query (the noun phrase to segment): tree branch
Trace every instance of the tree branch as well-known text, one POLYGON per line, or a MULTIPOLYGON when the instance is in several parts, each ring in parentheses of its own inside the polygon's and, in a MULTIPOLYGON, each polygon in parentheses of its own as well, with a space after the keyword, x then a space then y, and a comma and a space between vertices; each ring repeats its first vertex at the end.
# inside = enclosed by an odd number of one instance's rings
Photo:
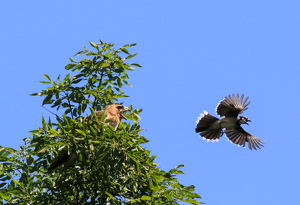
POLYGON ((41 105, 42 109, 43 108, 52 114, 58 117, 62 120, 63 120, 61 117, 49 110, 41 105))
MULTIPOLYGON (((104 73, 104 71, 102 71, 100 75, 100 79, 98 87, 99 89, 101 86, 104 73)), ((97 99, 96 101, 96 97, 95 96, 95 100, 93 104, 92 108, 95 110, 97 99)))
POLYGON ((67 97, 67 102, 68 100, 69 107, 71 111, 70 111, 72 118, 73 120, 74 118, 72 111, 71 103, 70 102, 68 93, 67 93, 64 91, 63 91, 67 97))

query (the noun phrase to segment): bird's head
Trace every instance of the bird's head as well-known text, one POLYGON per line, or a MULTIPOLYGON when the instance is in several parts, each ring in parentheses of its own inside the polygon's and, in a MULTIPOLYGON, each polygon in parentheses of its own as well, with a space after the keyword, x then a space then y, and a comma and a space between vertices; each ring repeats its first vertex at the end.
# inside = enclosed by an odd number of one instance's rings
POLYGON ((247 118, 249 117, 244 116, 240 116, 238 120, 239 124, 245 124, 250 125, 247 123, 252 121, 247 118))
POLYGON ((116 106, 117 108, 120 112, 122 116, 122 118, 127 119, 123 114, 124 113, 126 113, 124 112, 131 110, 129 108, 122 105, 118 105, 116 106))

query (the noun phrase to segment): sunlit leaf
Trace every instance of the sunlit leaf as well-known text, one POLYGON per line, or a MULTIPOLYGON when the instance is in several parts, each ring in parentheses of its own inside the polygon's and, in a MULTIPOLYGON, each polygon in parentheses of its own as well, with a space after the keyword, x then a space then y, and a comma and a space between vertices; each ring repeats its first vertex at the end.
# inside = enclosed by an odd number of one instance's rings
POLYGON ((143 67, 139 65, 140 64, 134 63, 133 64, 129 64, 136 67, 143 67))

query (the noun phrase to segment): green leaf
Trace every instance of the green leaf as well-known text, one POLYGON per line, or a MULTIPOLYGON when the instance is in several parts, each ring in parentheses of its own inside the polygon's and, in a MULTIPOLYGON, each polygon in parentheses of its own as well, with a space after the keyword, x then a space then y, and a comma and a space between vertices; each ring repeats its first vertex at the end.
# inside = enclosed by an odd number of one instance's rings
POLYGON ((90 144, 90 150, 93 151, 94 149, 94 145, 92 144, 90 144))
POLYGON ((47 96, 43 101, 42 105, 47 104, 51 104, 51 100, 52 96, 51 94, 47 96))
POLYGON ((39 81, 40 83, 45 84, 51 84, 51 82, 43 81, 39 81))
POLYGON ((76 62, 72 59, 74 58, 69 58, 70 61, 75 63, 76 62))
POLYGON ((120 50, 127 54, 130 54, 126 48, 122 47, 121 46, 120 50))
POLYGON ((27 156, 27 165, 31 165, 33 161, 33 159, 30 155, 28 158, 27 156))
POLYGON ((136 67, 143 67, 139 65, 140 64, 134 63, 133 64, 129 64, 136 67))
POLYGON ((144 195, 140 198, 143 200, 145 200, 150 201, 151 199, 151 197, 149 196, 144 195))
POLYGON ((137 43, 133 43, 135 44, 127 44, 122 47, 131 47, 137 45, 137 43))
POLYGON ((175 168, 177 169, 185 166, 183 165, 185 164, 181 164, 176 167, 175 168))
POLYGON ((95 43, 91 42, 89 42, 91 46, 97 49, 98 51, 99 49, 99 48, 95 43))
POLYGON ((42 123, 44 132, 46 129, 47 131, 47 125, 45 121, 44 117, 42 117, 42 123))
POLYGON ((84 79, 78 79, 71 82, 74 84, 76 84, 82 81, 84 79))
POLYGON ((51 107, 51 108, 55 107, 59 105, 61 105, 62 101, 63 100, 59 99, 55 101, 55 102, 51 107))
POLYGON ((110 65, 110 63, 102 63, 101 66, 102 68, 107 67, 111 66, 110 65))
POLYGON ((75 64, 67 64, 69 65, 65 66, 66 71, 67 70, 71 69, 75 66, 77 65, 75 64))
POLYGON ((117 83, 120 88, 122 87, 121 79, 119 78, 117 78, 117 83))
POLYGON ((107 52, 104 56, 108 58, 109 58, 115 55, 111 54, 110 50, 109 52, 107 52))
POLYGON ((51 80, 49 76, 45 74, 44 75, 45 79, 46 77, 51 83, 51 80))
POLYGON ((130 55, 125 58, 125 59, 129 59, 134 57, 138 54, 136 53, 137 54, 130 55))
POLYGON ((103 121, 104 119, 106 110, 104 110, 101 115, 100 117, 100 121, 103 121))
POLYGON ((76 129, 76 131, 85 137, 86 137, 86 132, 85 134, 82 130, 76 129))
POLYGON ((125 80, 123 80, 123 82, 131 87, 132 87, 131 84, 130 84, 125 80))
POLYGON ((78 56, 83 54, 88 52, 84 50, 85 51, 81 51, 75 54, 75 56, 78 56))

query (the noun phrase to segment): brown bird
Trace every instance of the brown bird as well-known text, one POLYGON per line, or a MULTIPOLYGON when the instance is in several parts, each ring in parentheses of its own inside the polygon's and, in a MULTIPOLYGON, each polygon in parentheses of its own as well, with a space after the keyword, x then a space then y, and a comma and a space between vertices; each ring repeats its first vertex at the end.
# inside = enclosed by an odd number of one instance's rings
MULTIPOLYGON (((129 110, 130 109, 122 105, 116 104, 106 106, 102 111, 95 111, 95 113, 98 119, 98 121, 100 121, 103 111, 105 111, 104 122, 108 119, 112 119, 108 124, 114 128, 114 130, 116 130, 120 122, 123 118, 126 119, 128 119, 122 114, 125 112, 129 110)), ((85 119, 90 116, 90 115, 85 118, 85 119)))
POLYGON ((209 114, 208 112, 204 111, 204 114, 200 114, 200 116, 196 122, 196 133, 200 132, 200 136, 208 141, 212 140, 212 142, 219 141, 219 138, 223 135, 223 131, 231 142, 239 146, 243 145, 244 148, 246 141, 250 150, 260 148, 265 146, 261 145, 264 144, 260 139, 252 135, 244 130, 241 126, 241 124, 245 124, 249 125, 248 122, 252 122, 245 116, 237 116, 242 113, 249 108, 247 108, 250 102, 247 102, 248 98, 243 99, 245 95, 242 95, 240 99, 238 93, 236 97, 233 93, 232 98, 230 95, 224 99, 220 101, 216 108, 216 113, 223 118, 219 119, 209 114))
MULTIPOLYGON (((101 116, 104 110, 105 112, 103 123, 104 122, 109 119, 113 119, 107 123, 111 126, 112 126, 115 132, 120 122, 123 118, 128 119, 122 114, 130 109, 122 105, 116 104, 112 104, 107 106, 101 111, 95 111, 95 113, 99 121, 101 120, 101 116)), ((48 170, 52 170, 59 166, 63 164, 65 164, 65 165, 74 163, 76 161, 77 157, 75 152, 73 152, 69 154, 66 150, 62 150, 58 155, 57 159, 52 163, 48 169, 48 170)), ((85 119, 90 116, 89 114, 85 119)), ((94 120, 93 118, 92 121, 94 120)))

